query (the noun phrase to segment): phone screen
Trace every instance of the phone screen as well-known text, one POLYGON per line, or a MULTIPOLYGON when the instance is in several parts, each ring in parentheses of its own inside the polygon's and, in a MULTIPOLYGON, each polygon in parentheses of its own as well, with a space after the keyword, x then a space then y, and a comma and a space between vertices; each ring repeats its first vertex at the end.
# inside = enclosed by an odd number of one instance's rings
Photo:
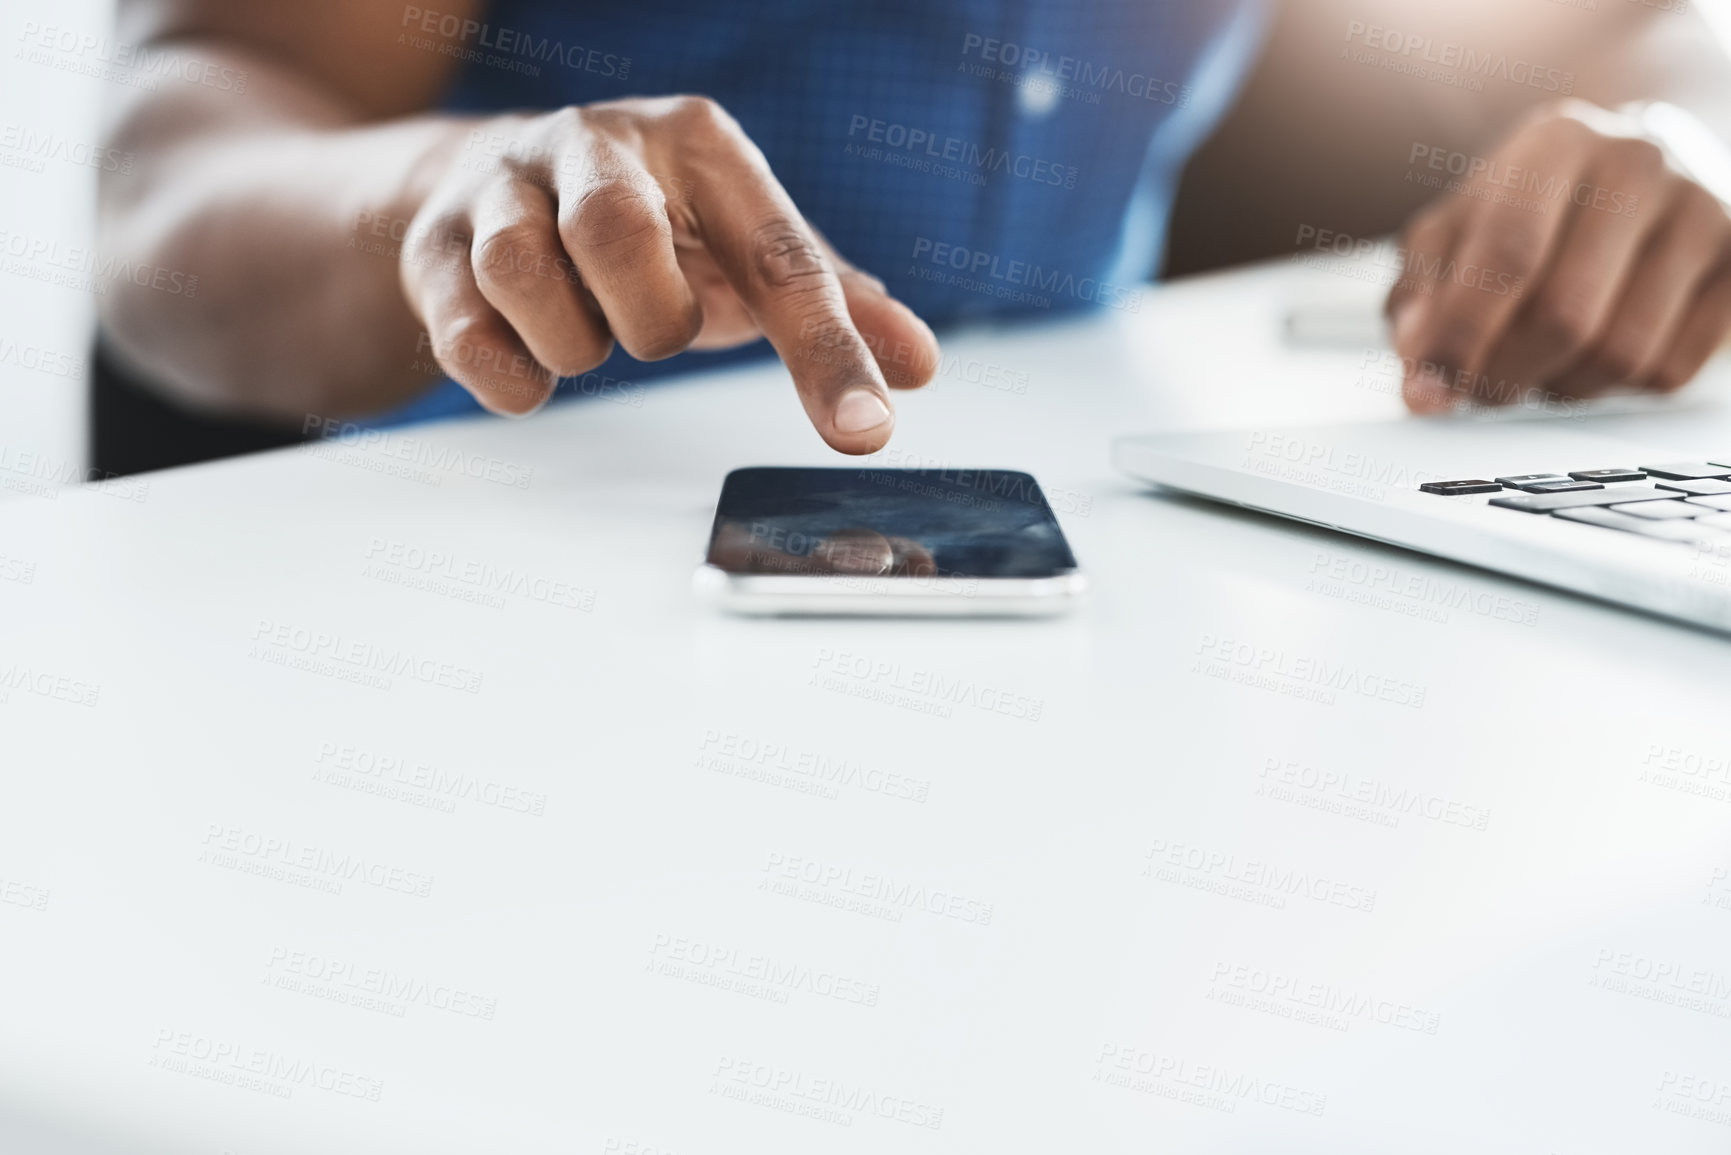
POLYGON ((1059 576, 1075 570, 1077 565, 1045 496, 1029 473, 1001 470, 752 467, 732 471, 724 481, 706 560, 726 572, 742 574, 835 574, 920 577, 1035 578, 1059 576))

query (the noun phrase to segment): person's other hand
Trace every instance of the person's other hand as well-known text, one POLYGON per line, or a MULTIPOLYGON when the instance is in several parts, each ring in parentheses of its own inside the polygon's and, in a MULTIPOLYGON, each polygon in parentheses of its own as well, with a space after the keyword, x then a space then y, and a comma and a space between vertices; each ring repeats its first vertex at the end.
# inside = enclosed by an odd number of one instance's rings
POLYGON ((466 148, 453 157, 408 227, 400 258, 401 281, 411 308, 425 326, 438 364, 492 411, 521 415, 537 409, 551 394, 557 377, 578 376, 603 362, 616 342, 639 360, 659 360, 689 348, 728 348, 766 335, 789 369, 806 412, 823 440, 842 453, 870 454, 886 444, 895 424, 887 386, 916 387, 928 381, 940 356, 932 331, 875 279, 847 265, 803 218, 760 152, 728 114, 707 98, 683 96, 619 101, 473 122, 466 148))
POLYGON ((1393 342, 1405 365, 1404 398, 1413 412, 1436 413, 1465 401, 1498 404, 1534 397, 1587 398, 1621 385, 1658 392, 1674 391, 1695 375, 1731 327, 1731 218, 1722 202, 1673 166, 1660 146, 1640 136, 1634 119, 1572 100, 1534 114, 1484 162, 1471 162, 1459 188, 1418 215, 1402 237, 1405 268, 1387 303, 1393 342))

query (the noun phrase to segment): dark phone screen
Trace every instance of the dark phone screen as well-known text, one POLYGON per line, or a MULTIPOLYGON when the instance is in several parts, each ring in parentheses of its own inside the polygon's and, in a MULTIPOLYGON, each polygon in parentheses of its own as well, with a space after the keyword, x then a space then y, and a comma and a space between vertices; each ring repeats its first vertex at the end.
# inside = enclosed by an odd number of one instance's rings
POLYGON ((1000 470, 822 468, 757 467, 734 470, 724 481, 706 560, 726 572, 746 574, 843 574, 861 576, 948 576, 990 578, 1041 578, 1073 572, 1077 565, 1044 494, 1029 473, 1000 470))

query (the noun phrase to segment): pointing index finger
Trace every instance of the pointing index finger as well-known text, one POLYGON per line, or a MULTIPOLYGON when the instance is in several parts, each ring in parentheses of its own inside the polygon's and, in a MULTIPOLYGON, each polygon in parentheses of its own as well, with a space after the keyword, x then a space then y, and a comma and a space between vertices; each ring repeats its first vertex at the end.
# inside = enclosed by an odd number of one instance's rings
POLYGON ((887 387, 872 352, 851 319, 835 263, 773 175, 761 153, 735 125, 716 125, 702 147, 680 149, 682 163, 697 190, 691 208, 697 232, 747 309, 787 365, 812 424, 831 447, 848 454, 870 454, 886 444, 895 424, 887 387))

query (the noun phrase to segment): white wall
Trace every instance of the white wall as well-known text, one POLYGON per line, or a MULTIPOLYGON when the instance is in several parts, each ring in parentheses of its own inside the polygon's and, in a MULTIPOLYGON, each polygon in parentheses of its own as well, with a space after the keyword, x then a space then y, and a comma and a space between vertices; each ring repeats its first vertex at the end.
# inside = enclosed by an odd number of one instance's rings
POLYGON ((45 493, 54 484, 83 479, 88 358, 95 313, 95 291, 103 284, 93 257, 95 163, 100 163, 98 115, 105 88, 113 84, 112 0, 8 0, 0 17, 0 212, 0 501, 45 493))

